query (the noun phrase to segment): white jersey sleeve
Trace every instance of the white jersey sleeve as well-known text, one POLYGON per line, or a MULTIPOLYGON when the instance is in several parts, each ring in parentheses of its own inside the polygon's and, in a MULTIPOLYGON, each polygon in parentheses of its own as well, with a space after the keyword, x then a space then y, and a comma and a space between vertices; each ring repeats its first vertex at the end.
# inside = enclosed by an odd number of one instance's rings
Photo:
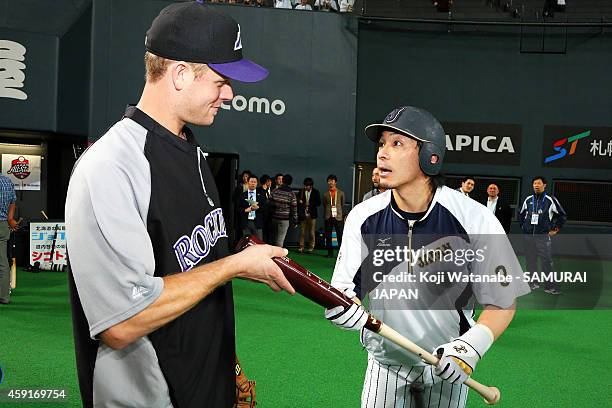
POLYGON ((529 293, 529 287, 523 280, 523 270, 499 220, 483 205, 473 200, 464 200, 460 197, 454 197, 456 193, 450 190, 445 190, 449 197, 441 197, 441 202, 459 221, 465 229, 470 240, 470 248, 479 254, 471 264, 471 273, 474 275, 472 289, 478 302, 483 305, 493 305, 503 308, 511 307, 517 297, 529 293), (503 281, 499 278, 504 277, 503 281), (477 281, 482 278, 481 282, 477 281), (490 282, 487 278, 491 278, 490 282))
POLYGON ((364 222, 368 217, 389 205, 391 191, 387 193, 379 194, 359 204, 349 213, 344 226, 342 244, 337 259, 331 283, 335 287, 341 290, 349 289, 355 291, 358 298, 363 299, 364 295, 361 290, 361 275, 360 277, 361 266, 364 260, 368 255, 368 249, 363 239, 362 227, 364 222))
POLYGON ((484 250, 484 259, 473 263, 473 273, 477 276, 489 276, 498 279, 491 282, 482 282, 472 285, 477 301, 483 305, 493 305, 503 308, 508 308, 513 305, 517 297, 527 294, 530 290, 527 283, 523 282, 523 270, 505 233, 498 220, 490 212, 482 214, 484 224, 481 228, 482 233, 473 235, 475 248, 484 250))

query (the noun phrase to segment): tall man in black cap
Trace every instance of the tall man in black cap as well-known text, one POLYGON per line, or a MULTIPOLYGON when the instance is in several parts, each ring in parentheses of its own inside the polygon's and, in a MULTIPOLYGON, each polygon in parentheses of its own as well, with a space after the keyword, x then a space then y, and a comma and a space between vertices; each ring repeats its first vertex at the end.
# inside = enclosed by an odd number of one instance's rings
POLYGON ((215 183, 203 152, 186 124, 211 125, 222 103, 233 98, 230 79, 246 82, 260 81, 268 75, 265 69, 243 58, 240 26, 231 18, 196 2, 180 2, 166 7, 154 21, 146 36, 146 82, 139 104, 127 108, 125 115, 79 159, 70 182, 66 205, 68 245, 72 270, 70 281, 78 369, 83 405, 103 407, 233 407, 235 400, 235 354, 234 317, 231 279, 239 277, 265 283, 274 290, 295 292, 271 258, 286 255, 285 249, 264 245, 252 247, 236 255, 229 255, 226 224, 215 183))

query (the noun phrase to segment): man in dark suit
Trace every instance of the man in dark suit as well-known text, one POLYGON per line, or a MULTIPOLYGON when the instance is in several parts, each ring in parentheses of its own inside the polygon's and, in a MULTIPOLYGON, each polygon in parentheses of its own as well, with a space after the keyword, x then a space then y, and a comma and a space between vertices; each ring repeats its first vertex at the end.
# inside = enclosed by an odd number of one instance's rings
POLYGON ((492 211, 500 222, 506 233, 509 233, 510 227, 511 226, 512 212, 509 205, 501 199, 499 197, 499 187, 493 183, 488 186, 487 191, 488 196, 487 200, 484 204, 492 211))
POLYGON ((321 204, 320 194, 318 190, 313 187, 313 182, 312 178, 308 177, 303 181, 304 187, 298 192, 298 220, 300 224, 299 252, 303 252, 305 247, 305 236, 308 235, 308 247, 306 250, 307 253, 312 253, 315 245, 315 236, 316 220, 318 216, 318 208, 321 204))
POLYGON ((247 190, 241 194, 238 204, 240 216, 239 218, 243 236, 255 235, 261 240, 263 240, 263 230, 265 219, 265 210, 267 203, 266 197, 263 191, 257 189, 258 179, 256 175, 250 175, 247 184, 247 190))
POLYGON ((248 180, 251 174, 251 170, 243 170, 240 175, 238 181, 237 179, 237 184, 232 193, 232 212, 233 216, 231 222, 232 227, 233 225, 233 234, 234 246, 241 239, 243 235, 241 221, 241 210, 240 203, 242 195, 247 189, 248 180))
POLYGON ((274 210, 271 207, 271 200, 272 187, 272 180, 268 174, 263 174, 259 179, 260 186, 257 188, 258 192, 264 195, 266 199, 266 207, 259 210, 259 214, 263 219, 263 235, 264 241, 268 244, 274 244, 274 230, 271 217, 271 212, 274 210))

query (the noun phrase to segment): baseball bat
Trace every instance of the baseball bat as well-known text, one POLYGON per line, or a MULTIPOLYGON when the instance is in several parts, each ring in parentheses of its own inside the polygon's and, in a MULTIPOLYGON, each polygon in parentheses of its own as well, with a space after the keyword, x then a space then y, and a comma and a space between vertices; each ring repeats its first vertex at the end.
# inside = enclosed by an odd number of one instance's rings
MULTIPOLYGON (((56 243, 57 239, 59 224, 56 224, 53 238, 52 242, 51 253, 51 258, 50 263, 49 270, 54 271, 54 270, 59 271, 63 271, 63 265, 56 265, 54 261, 56 243)), ((49 219, 47 215, 44 210, 39 211, 44 218, 44 219, 48 221, 49 219)))
POLYGON ((59 226, 59 224, 56 224, 52 242, 51 251, 50 271, 58 270, 60 270, 56 268, 60 265, 55 265, 54 259, 55 257, 55 251, 58 232, 59 226))
POLYGON ((10 286, 13 291, 16 287, 16 259, 17 258, 13 257, 11 262, 10 277, 10 286))
MULTIPOLYGON (((13 238, 10 243, 11 247, 11 259, 10 280, 10 285, 12 291, 16 288, 16 266, 15 245, 15 239, 13 235, 13 238)), ((21 216, 17 221, 18 226, 19 225, 23 219, 21 216)))
MULTIPOLYGON (((392 328, 381 322, 380 330, 376 333, 388 339, 421 358, 422 360, 431 365, 437 366, 439 359, 419 346, 400 334, 392 328)), ((495 387, 483 385, 470 377, 464 381, 464 384, 480 394, 488 405, 493 405, 497 403, 501 397, 499 389, 495 387)))
MULTIPOLYGON (((271 259, 279 266, 286 278, 298 293, 325 308, 330 309, 337 306, 350 307, 354 302, 343 293, 318 276, 287 257, 275 257, 271 259)), ((390 340, 419 357, 428 364, 438 365, 439 359, 409 340, 387 325, 370 314, 364 327, 390 340)), ((500 392, 497 388, 481 384, 472 378, 468 378, 464 383, 482 396, 487 404, 492 405, 496 404, 500 398, 500 392)), ((264 243, 254 236, 242 237, 236 248, 240 251, 247 247, 264 243)))

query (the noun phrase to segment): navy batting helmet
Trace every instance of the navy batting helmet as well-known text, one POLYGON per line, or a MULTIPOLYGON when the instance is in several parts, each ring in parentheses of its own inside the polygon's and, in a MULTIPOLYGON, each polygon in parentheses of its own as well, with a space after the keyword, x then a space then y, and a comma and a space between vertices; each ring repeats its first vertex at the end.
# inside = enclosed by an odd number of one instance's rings
POLYGON ((420 142, 419 161, 420 167, 423 172, 430 176, 438 174, 441 168, 445 153, 446 143, 446 138, 444 130, 441 124, 435 117, 425 110, 419 108, 408 106, 404 106, 395 109, 387 115, 382 123, 370 124, 365 128, 365 132, 368 138, 375 142, 379 141, 381 134, 384 130, 391 130, 415 139, 420 142))

